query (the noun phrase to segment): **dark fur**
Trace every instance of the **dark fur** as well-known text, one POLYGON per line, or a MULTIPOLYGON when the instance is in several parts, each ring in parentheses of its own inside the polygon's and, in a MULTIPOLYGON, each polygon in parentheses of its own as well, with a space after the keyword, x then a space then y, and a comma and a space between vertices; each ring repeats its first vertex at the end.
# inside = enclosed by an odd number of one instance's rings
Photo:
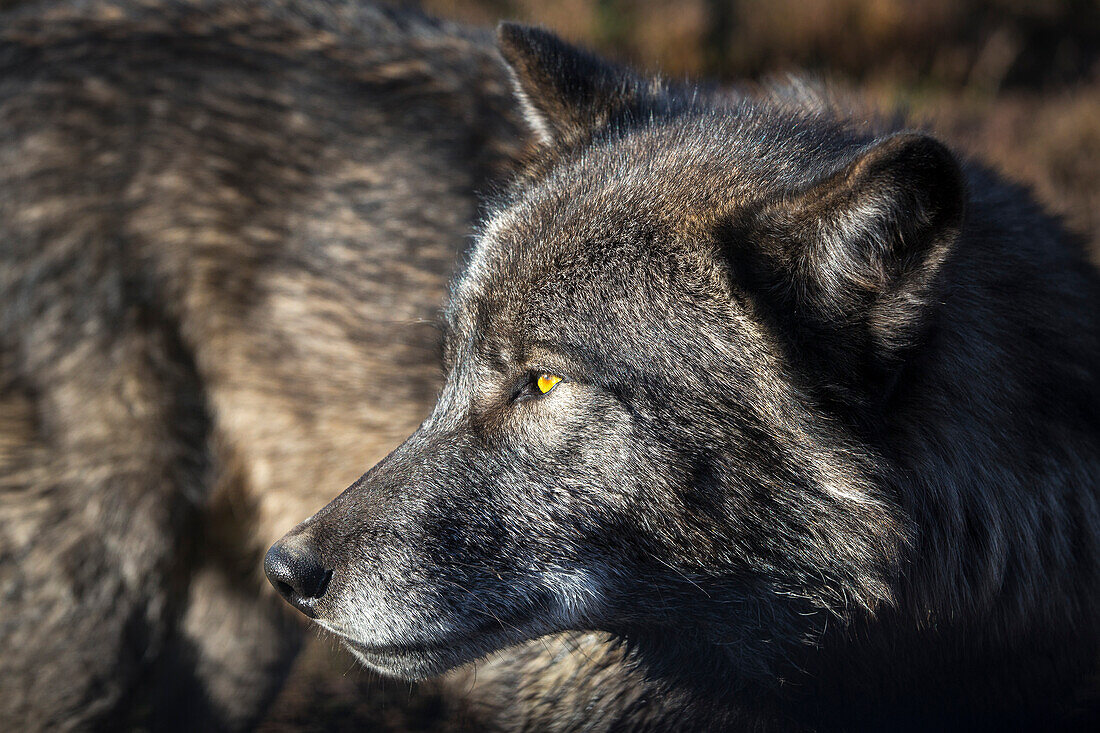
POLYGON ((412 431, 430 408, 439 375, 439 333, 434 323, 452 265, 476 213, 475 195, 518 154, 521 136, 505 72, 490 38, 412 14, 346 2, 161 2, 93 1, 25 5, 0 17, 0 722, 5 730, 90 728, 136 722, 194 730, 247 724, 275 690, 301 633, 256 571, 262 550, 412 431))
MULTIPOLYGON (((1034 727, 1095 720, 1100 633, 1100 382, 1100 284, 1081 247, 1021 191, 921 133, 853 121, 797 87, 730 98, 640 78, 566 46, 547 33, 505 25, 500 43, 543 149, 484 223, 470 265, 455 286, 448 311, 447 374, 435 412, 404 444, 293 533, 334 575, 310 610, 374 668, 412 678, 433 675, 511 644, 566 630, 599 630, 621 639, 669 710, 661 724, 706 728, 709 723, 818 728, 1034 727), (550 394, 539 396, 532 381, 543 370, 566 377, 550 394)), ((609 720, 631 706, 620 698, 609 720)))

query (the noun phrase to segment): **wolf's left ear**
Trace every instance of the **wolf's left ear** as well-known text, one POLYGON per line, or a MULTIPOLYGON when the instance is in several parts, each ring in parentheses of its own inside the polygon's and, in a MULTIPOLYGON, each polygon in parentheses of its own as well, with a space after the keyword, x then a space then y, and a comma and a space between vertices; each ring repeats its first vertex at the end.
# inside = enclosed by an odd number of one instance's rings
POLYGON ((846 376, 871 389, 894 370, 908 349, 920 338, 933 312, 932 296, 937 274, 952 247, 963 224, 967 196, 965 178, 952 152, 932 137, 918 133, 899 133, 864 148, 842 169, 801 192, 769 204, 751 216, 751 225, 729 237, 733 265, 761 299, 768 301, 799 348, 820 360, 817 367, 844 371, 833 378, 842 382, 846 376))
POLYGON ((645 100, 656 96, 660 88, 659 81, 649 81, 564 42, 553 34, 538 28, 505 22, 498 26, 499 48, 511 70, 516 91, 528 122, 545 145, 574 143, 584 139, 619 115, 641 105, 645 100))

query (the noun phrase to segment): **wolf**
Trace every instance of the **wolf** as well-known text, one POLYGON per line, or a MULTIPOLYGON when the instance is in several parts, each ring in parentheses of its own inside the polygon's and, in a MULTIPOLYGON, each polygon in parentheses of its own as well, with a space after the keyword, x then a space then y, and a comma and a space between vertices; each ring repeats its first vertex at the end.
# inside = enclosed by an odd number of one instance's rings
MULTIPOLYGON (((847 730, 1066 726, 1097 722, 1100 645, 1100 281, 1082 246, 1020 188, 926 134, 895 122, 856 118, 799 83, 731 95, 639 75, 564 43, 547 31, 504 23, 498 41, 539 148, 487 213, 445 311, 445 372, 433 412, 403 444, 268 550, 265 572, 283 596, 377 671, 411 680, 434 676, 513 645, 565 632, 607 634, 620 645, 670 727, 847 730)), ((622 728, 645 728, 647 705, 626 705, 622 728)), ((583 729, 584 713, 563 713, 583 729)))
POLYGON ((434 323, 452 270, 485 190, 520 156, 527 137, 490 34, 430 19, 415 12, 353 2, 92 0, 23 4, 0 17, 0 728, 60 730, 123 726, 200 730, 244 727, 257 717, 283 678, 304 627, 267 584, 259 569, 264 550, 304 516, 397 445, 431 410, 439 372, 440 338, 434 323))

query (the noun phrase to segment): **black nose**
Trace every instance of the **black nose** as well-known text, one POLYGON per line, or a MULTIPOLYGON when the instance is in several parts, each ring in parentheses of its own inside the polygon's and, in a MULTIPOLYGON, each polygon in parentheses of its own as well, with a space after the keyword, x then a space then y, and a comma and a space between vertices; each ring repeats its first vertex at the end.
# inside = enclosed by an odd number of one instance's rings
POLYGON ((331 570, 326 569, 319 554, 306 537, 299 535, 290 535, 278 541, 270 548, 265 557, 264 570, 271 583, 288 602, 311 618, 316 618, 315 603, 324 595, 332 575, 331 570))

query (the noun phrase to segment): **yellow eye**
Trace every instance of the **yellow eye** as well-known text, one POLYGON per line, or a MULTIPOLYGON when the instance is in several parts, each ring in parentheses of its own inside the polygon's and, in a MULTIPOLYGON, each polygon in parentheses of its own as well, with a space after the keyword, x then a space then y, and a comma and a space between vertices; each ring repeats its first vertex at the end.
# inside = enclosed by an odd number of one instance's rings
POLYGON ((537 384, 539 391, 543 394, 548 393, 558 383, 563 379, 559 376, 542 372, 537 379, 537 384))

